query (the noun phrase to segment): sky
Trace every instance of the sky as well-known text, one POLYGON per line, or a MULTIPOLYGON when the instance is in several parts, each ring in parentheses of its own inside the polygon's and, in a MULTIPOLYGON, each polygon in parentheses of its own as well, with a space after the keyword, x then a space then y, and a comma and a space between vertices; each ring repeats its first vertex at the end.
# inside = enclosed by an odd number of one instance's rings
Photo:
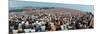
MULTIPOLYGON (((47 2, 54 3, 58 3, 71 4, 76 4, 89 5, 93 5, 94 4, 94 0, 58 0, 60 1, 56 0, 16 0, 18 1, 30 1, 43 2, 47 2)), ((15 0, 14 0, 14 1, 15 1, 15 0)))
MULTIPOLYGON (((20 1, 17 0, 17 1, 14 0, 14 1, 11 0, 11 1, 9 1, 9 6, 10 8, 15 9, 15 6, 17 8, 25 7, 25 6, 32 6, 32 7, 62 7, 62 8, 70 8, 71 9, 81 10, 81 11, 89 11, 89 12, 93 12, 94 11, 94 6, 92 4, 88 4, 90 1, 87 4, 73 4, 73 3, 55 3, 55 2, 53 3, 53 2, 47 3, 47 2, 44 3, 44 2, 41 2, 41 1, 32 1, 33 0, 27 1, 27 0, 20 0, 20 1), (30 1, 31 1, 31 2, 30 1)), ((67 2, 68 2, 68 1, 67 2)), ((71 2, 72 2, 72 1, 71 2)), ((77 2, 78 2, 78 1, 77 2)))

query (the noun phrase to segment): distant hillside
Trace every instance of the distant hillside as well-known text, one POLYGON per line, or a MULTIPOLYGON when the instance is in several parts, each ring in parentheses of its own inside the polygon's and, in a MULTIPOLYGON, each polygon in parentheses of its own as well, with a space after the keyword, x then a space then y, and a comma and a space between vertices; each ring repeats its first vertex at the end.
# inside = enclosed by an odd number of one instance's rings
POLYGON ((55 7, 20 7, 22 8, 17 9, 19 8, 13 9, 9 9, 9 12, 20 12, 28 8, 30 8, 34 10, 35 10, 39 9, 37 10, 45 9, 55 9, 55 7))
MULTIPOLYGON (((35 14, 44 13, 51 14, 64 15, 69 15, 67 14, 74 15, 79 15, 84 13, 79 10, 72 9, 66 8, 57 8, 49 9, 45 9, 41 8, 43 9, 34 9, 36 10, 32 9, 34 10, 29 14, 35 14)), ((16 10, 11 10, 12 12, 10 14, 14 12, 14 14, 23 14, 23 12, 25 13, 26 12, 22 10, 25 10, 23 9, 18 9, 16 10)), ((30 12, 30 11, 29 10, 29 12, 30 12)), ((27 12, 26 13, 27 15, 27 12)))

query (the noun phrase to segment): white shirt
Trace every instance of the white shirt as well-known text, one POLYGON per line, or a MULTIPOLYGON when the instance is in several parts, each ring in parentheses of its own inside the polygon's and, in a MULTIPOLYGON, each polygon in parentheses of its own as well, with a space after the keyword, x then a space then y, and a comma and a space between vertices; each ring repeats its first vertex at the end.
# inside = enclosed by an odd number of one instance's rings
POLYGON ((20 23, 24 24, 26 22, 23 21, 20 23))
POLYGON ((41 26, 41 29, 44 30, 45 30, 45 26, 41 26))
POLYGON ((25 33, 30 33, 28 32, 32 30, 30 29, 24 29, 25 33))
POLYGON ((64 26, 62 24, 61 26, 61 30, 64 30, 64 26))
POLYGON ((31 33, 35 32, 35 29, 31 29, 31 33))
POLYGON ((17 34, 18 30, 13 30, 13 34, 17 34))
POLYGON ((29 24, 28 20, 25 24, 25 25, 29 25, 29 24))
POLYGON ((21 23, 17 24, 20 26, 18 26, 20 29, 22 24, 21 23))

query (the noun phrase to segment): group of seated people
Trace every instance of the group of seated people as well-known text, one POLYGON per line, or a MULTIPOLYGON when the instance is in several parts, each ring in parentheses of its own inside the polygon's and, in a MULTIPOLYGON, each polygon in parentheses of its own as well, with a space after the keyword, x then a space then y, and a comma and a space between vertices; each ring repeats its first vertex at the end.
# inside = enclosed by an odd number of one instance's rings
POLYGON ((93 23, 93 14, 91 13, 86 13, 85 15, 79 16, 59 16, 53 15, 55 16, 51 15, 43 14, 39 16, 34 15, 36 16, 33 15, 35 14, 31 15, 27 15, 29 16, 23 15, 17 15, 9 16, 9 32, 10 34, 13 33, 27 33, 40 32, 53 31, 59 31, 70 30, 83 29, 87 29, 94 28, 93 25, 94 21, 93 23))

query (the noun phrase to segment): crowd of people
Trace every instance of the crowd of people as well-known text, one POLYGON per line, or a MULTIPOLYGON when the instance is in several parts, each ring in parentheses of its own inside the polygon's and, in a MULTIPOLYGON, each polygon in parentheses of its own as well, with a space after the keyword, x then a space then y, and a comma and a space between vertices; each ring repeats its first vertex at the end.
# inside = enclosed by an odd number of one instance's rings
POLYGON ((94 25, 93 18, 94 15, 90 12, 86 12, 86 14, 79 16, 73 16, 69 14, 70 15, 57 15, 55 14, 51 15, 53 14, 48 14, 44 13, 38 14, 34 15, 36 14, 27 15, 29 14, 25 15, 27 14, 23 15, 16 14, 16 15, 9 16, 9 32, 10 34, 13 33, 27 33, 40 32, 53 31, 62 31, 66 30, 64 31, 69 30, 83 29, 87 29, 94 28, 94 27, 93 23, 94 25))

